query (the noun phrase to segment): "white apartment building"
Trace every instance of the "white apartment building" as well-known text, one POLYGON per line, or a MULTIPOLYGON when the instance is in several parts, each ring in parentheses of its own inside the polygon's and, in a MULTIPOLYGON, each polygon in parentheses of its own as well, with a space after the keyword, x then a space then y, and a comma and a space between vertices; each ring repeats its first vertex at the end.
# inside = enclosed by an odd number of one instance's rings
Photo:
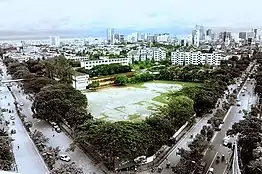
POLYGON ((221 62, 222 56, 221 54, 216 52, 210 53, 192 52, 182 52, 176 51, 178 52, 172 52, 171 54, 171 58, 172 64, 179 65, 187 65, 191 64, 196 65, 202 64, 202 65, 206 64, 219 66, 221 62))
POLYGON ((89 78, 89 75, 87 74, 78 73, 72 76, 73 77, 73 81, 72 79, 73 83, 72 85, 75 89, 79 90, 83 90, 87 89, 88 85, 92 83, 91 82, 89 78))
POLYGON ((89 57, 85 57, 77 56, 69 55, 64 57, 67 58, 65 59, 76 61, 81 61, 79 62, 84 61, 88 61, 89 59, 89 57))
POLYGON ((124 65, 129 65, 130 61, 130 59, 128 58, 118 58, 110 59, 106 57, 101 57, 101 58, 97 60, 93 60, 83 61, 81 63, 81 67, 84 67, 86 69, 91 69, 96 66, 101 65, 107 65, 115 63, 118 63, 124 65))
POLYGON ((135 50, 131 50, 128 54, 128 58, 130 58, 130 60, 139 61, 153 60, 158 61, 167 59, 166 58, 166 51, 165 51, 160 48, 142 48, 144 49, 135 50))

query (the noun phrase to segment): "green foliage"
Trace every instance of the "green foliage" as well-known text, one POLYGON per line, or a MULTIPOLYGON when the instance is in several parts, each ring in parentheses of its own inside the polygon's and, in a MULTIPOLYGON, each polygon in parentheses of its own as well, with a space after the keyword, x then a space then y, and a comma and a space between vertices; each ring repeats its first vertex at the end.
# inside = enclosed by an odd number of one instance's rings
POLYGON ((92 81, 92 82, 89 86, 88 85, 89 89, 96 90, 100 85, 98 81, 92 81))
POLYGON ((155 77, 151 74, 147 73, 143 73, 141 74, 137 74, 129 79, 129 83, 134 83, 132 84, 136 83, 140 83, 143 82, 152 81, 154 78, 155 77))
POLYGON ((80 167, 79 169, 75 163, 66 164, 68 163, 62 163, 64 164, 60 164, 59 168, 53 169, 51 172, 51 174, 70 174, 68 173, 73 174, 83 174, 83 171, 80 167))
POLYGON ((128 77, 125 75, 118 75, 118 77, 117 75, 114 83, 120 85, 124 85, 128 83, 128 77))
POLYGON ((11 143, 8 137, 4 136, 0 136, 0 170, 7 170, 7 171, 11 170, 13 162, 13 156, 11 148, 11 143))
POLYGON ((34 111, 34 117, 45 120, 60 122, 64 119, 65 120, 66 120, 71 127, 75 127, 77 123, 77 120, 82 123, 84 118, 88 119, 87 113, 81 110, 81 109, 85 109, 87 106, 87 100, 85 96, 80 91, 76 90, 71 86, 69 86, 65 84, 57 84, 55 85, 49 85, 45 87, 41 88, 40 92, 36 95, 34 102, 32 106, 32 110, 34 111), (72 109, 74 108, 79 108, 77 109, 72 109))

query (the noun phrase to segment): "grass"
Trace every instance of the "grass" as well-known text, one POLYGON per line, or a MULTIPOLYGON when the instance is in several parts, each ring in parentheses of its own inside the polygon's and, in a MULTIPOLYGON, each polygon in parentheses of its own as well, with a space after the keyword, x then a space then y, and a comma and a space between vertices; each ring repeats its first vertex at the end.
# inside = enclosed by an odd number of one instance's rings
POLYGON ((101 113, 101 117, 97 119, 100 120, 105 120, 110 116, 105 115, 107 114, 101 113))
POLYGON ((136 113, 137 114, 131 114, 128 116, 129 120, 134 121, 138 121, 140 119, 140 115, 136 113))
POLYGON ((133 84, 128 84, 125 86, 129 87, 127 86, 138 88, 147 88, 143 85, 146 83, 155 83, 170 84, 181 85, 183 87, 191 87, 200 86, 201 84, 202 83, 192 82, 188 82, 174 81, 158 80, 153 80, 155 81, 151 81, 143 83, 144 82, 133 84))
POLYGON ((125 85, 128 87, 141 88, 146 88, 144 85, 144 83, 138 83, 132 84, 130 83, 125 85))
POLYGON ((115 108, 114 109, 121 112, 123 111, 120 111, 126 107, 124 106, 120 106, 115 108))
POLYGON ((200 86, 201 84, 202 83, 192 82, 188 82, 174 81, 170 81, 160 80, 156 80, 154 81, 153 82, 153 83, 157 83, 170 84, 175 84, 180 85, 184 87, 191 87, 200 86))
POLYGON ((167 104, 168 102, 168 97, 169 93, 168 92, 166 93, 162 93, 158 96, 154 97, 152 100, 157 102, 167 104))
POLYGON ((135 105, 144 106, 144 102, 146 101, 140 101, 136 103, 134 103, 135 105))
POLYGON ((157 108, 158 107, 154 106, 151 105, 147 107, 147 110, 154 111, 158 110, 157 109, 157 108))

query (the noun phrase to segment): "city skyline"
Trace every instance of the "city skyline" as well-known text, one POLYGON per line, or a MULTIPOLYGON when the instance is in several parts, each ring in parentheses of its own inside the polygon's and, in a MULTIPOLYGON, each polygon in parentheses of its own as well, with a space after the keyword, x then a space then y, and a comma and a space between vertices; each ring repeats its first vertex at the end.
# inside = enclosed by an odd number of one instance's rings
MULTIPOLYGON (((172 0, 164 0, 158 3, 153 3, 148 0, 141 1, 135 0, 131 1, 125 0, 102 1, 100 0, 89 2, 91 1, 77 0, 73 1, 65 0, 50 1, 50 0, 41 1, 24 0, 26 1, 10 0, 0 1, 1 8, 0 15, 4 16, 9 15, 12 17, 6 18, 2 18, 0 25, 0 32, 5 32, 18 33, 32 31, 38 32, 49 31, 60 31, 83 30, 95 32, 104 30, 107 28, 115 28, 121 31, 129 30, 138 31, 165 30, 168 32, 174 30, 187 30, 197 24, 203 25, 211 28, 230 29, 234 30, 236 29, 241 30, 251 28, 260 28, 259 25, 262 21, 256 14, 252 15, 246 8, 245 4, 235 0, 228 1, 222 0, 223 1, 212 2, 205 0, 195 2, 188 0, 180 1, 172 0)), ((253 12, 259 11, 259 6, 260 2, 257 0, 250 0, 248 4, 258 4, 251 7, 253 12)))

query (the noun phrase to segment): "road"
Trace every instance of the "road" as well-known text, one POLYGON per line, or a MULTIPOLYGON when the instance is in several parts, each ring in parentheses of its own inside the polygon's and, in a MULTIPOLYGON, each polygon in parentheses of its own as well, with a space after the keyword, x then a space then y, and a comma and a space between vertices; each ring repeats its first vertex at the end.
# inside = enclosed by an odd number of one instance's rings
MULTIPOLYGON (((49 173, 49 172, 43 160, 37 150, 34 144, 24 128, 22 123, 18 116, 17 116, 16 112, 15 112, 11 114, 15 116, 15 125, 12 125, 12 121, 9 127, 9 131, 10 133, 11 129, 15 129, 17 134, 13 134, 11 138, 15 139, 12 143, 14 156, 17 164, 17 168, 19 173, 24 174, 45 174, 49 173), (19 144, 19 148, 18 150, 18 146, 19 144)), ((14 101, 12 96, 10 92, 5 85, 4 85, 0 87, 2 92, 1 93, 1 102, 2 108, 11 109, 15 111, 14 101), (10 106, 8 106, 8 103, 10 103, 10 106)), ((10 120, 10 114, 7 112, 3 112, 3 114, 6 120, 10 120)), ((4 71, 3 78, 6 78, 6 75, 4 71)))
MULTIPOLYGON (((68 149, 72 141, 64 132, 58 133, 54 131, 50 124, 47 123, 47 122, 32 118, 32 113, 31 109, 32 103, 29 99, 27 99, 25 94, 23 94, 22 89, 19 88, 17 83, 13 83, 13 84, 11 88, 14 95, 16 96, 18 103, 22 102, 24 106, 20 106, 22 109, 22 113, 26 115, 27 116, 27 120, 33 122, 32 131, 37 130, 41 131, 44 135, 45 137, 49 138, 49 145, 53 147, 57 147, 58 146, 61 150, 60 155, 63 154, 70 156, 71 160, 75 162, 77 166, 82 168, 84 173, 87 174, 100 174, 104 173, 99 169, 99 167, 94 165, 93 163, 85 153, 78 148, 76 148, 74 152, 68 151, 68 149)), ((8 77, 4 76, 2 80, 7 80, 11 78, 12 77, 8 77)), ((57 161, 56 166, 59 166, 59 164, 64 162, 60 161, 57 161)), ((5 68, 2 68, 4 72, 6 72, 5 68)), ((35 172, 38 173, 40 172, 35 172)))
MULTIPOLYGON (((241 106, 232 106, 224 120, 224 122, 225 122, 221 128, 221 131, 217 132, 217 133, 211 141, 213 149, 209 149, 203 159, 207 164, 206 173, 209 168, 214 168, 214 173, 219 173, 223 174, 227 172, 226 171, 228 164, 225 162, 219 162, 217 165, 216 160, 217 156, 221 156, 223 154, 225 155, 227 162, 232 152, 232 150, 222 145, 223 143, 223 139, 225 136, 228 129, 230 129, 235 122, 239 122, 239 120, 243 119, 244 114, 243 113, 243 112, 239 113, 239 110, 249 110, 250 112, 251 105, 256 103, 256 99, 257 99, 256 95, 254 93, 254 80, 250 81, 247 81, 244 85, 247 89, 245 93, 240 93, 238 96, 241 102, 241 106), (242 95, 245 94, 244 96, 242 95)), ((230 141, 234 142, 234 138, 230 138, 232 139, 230 141)))

